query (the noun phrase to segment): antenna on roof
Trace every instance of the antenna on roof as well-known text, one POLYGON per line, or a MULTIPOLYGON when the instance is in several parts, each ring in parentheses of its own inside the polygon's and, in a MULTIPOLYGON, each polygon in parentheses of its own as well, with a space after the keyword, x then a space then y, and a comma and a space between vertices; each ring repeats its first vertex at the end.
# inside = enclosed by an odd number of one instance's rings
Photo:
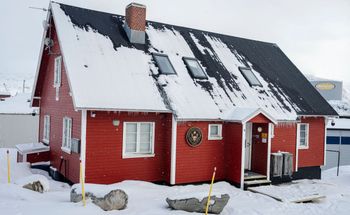
POLYGON ((9 91, 7 87, 6 83, 3 83, 3 85, 6 91, 9 92, 9 91))
POLYGON ((30 9, 43 10, 41 11, 47 12, 48 10, 49 9, 37 7, 29 6, 30 9))

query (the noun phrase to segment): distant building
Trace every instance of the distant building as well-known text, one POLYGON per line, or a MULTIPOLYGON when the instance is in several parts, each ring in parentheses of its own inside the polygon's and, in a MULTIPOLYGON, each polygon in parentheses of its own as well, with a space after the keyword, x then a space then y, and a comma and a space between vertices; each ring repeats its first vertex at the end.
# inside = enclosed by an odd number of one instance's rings
POLYGON ((322 79, 315 77, 308 77, 311 83, 329 103, 333 108, 339 115, 339 119, 335 119, 328 122, 327 129, 327 151, 326 155, 327 157, 326 162, 325 169, 331 168, 337 166, 338 160, 338 154, 336 151, 340 151, 340 165, 350 165, 350 102, 346 98, 346 90, 343 89, 343 82, 341 81, 322 79))
POLYGON ((14 148, 18 144, 26 143, 31 142, 36 142, 38 137, 39 121, 39 117, 37 113, 37 108, 30 108, 30 94, 19 94, 12 97, 8 96, 0 99, 0 148, 14 148))

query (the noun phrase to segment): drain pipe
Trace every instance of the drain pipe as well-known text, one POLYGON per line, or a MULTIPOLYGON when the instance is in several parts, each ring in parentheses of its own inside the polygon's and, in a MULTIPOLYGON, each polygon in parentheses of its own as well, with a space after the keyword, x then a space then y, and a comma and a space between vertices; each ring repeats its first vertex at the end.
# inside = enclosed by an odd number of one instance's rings
POLYGON ((172 128, 171 145, 171 159, 170 176, 170 184, 173 185, 176 183, 176 151, 177 133, 177 122, 174 115, 172 115, 172 128))

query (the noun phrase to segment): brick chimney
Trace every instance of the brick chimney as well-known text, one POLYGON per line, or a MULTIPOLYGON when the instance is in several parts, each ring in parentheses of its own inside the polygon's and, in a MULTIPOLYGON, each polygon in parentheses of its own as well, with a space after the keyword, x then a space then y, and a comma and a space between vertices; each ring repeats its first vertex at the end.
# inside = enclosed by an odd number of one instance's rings
POLYGON ((131 43, 145 44, 145 40, 146 10, 146 6, 141 4, 135 3, 130 3, 126 8, 124 29, 131 43))

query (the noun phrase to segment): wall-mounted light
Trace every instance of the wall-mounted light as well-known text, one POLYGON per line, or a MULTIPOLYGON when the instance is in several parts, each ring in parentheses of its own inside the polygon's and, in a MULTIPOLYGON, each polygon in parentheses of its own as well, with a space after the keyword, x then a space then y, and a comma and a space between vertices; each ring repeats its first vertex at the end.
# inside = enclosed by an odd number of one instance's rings
POLYGON ((112 121, 113 125, 113 126, 118 127, 120 124, 120 120, 114 120, 112 121))
POLYGON ((96 117, 96 113, 93 111, 91 111, 90 114, 91 117, 94 118, 96 117))
POLYGON ((258 127, 257 130, 260 134, 262 131, 262 127, 258 127))
POLYGON ((331 126, 335 126, 335 122, 334 119, 332 119, 331 124, 331 126))

